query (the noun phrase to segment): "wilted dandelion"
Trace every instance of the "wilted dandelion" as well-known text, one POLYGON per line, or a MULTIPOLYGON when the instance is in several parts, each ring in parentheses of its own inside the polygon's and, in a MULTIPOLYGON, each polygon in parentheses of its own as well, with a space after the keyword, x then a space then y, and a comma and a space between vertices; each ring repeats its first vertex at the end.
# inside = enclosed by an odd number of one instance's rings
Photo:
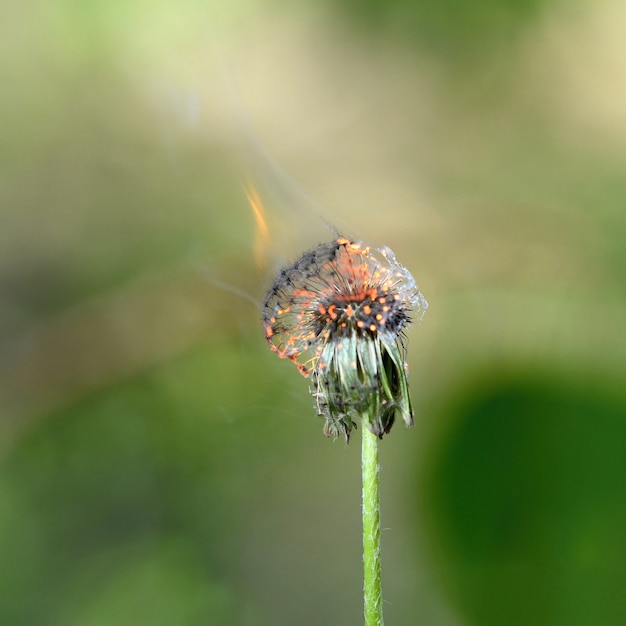
MULTIPOLYGON (((409 271, 398 262, 390 248, 373 249, 339 235, 335 240, 321 244, 307 252, 291 265, 281 270, 264 298, 262 316, 266 338, 272 350, 295 364, 302 375, 309 378, 317 413, 325 419, 324 433, 328 436, 343 436, 348 443, 353 429, 362 424, 362 458, 363 581, 365 626, 383 626, 381 563, 380 488, 379 446, 384 434, 389 432, 398 416, 410 427, 413 423, 413 413, 408 386, 403 333, 414 317, 421 319, 428 306, 409 271)), ((247 194, 257 225, 257 243, 255 247, 261 259, 269 238, 266 215, 258 193, 252 185, 247 194)))
POLYGON ((310 393, 314 396, 318 414, 325 418, 325 434, 335 437, 341 434, 347 442, 352 431, 360 422, 379 438, 389 432, 398 414, 408 427, 413 424, 413 413, 407 382, 407 365, 405 360, 404 331, 414 316, 422 317, 428 305, 408 270, 398 263, 390 248, 373 249, 340 236, 333 241, 319 245, 303 255, 294 263, 281 271, 266 295, 263 306, 263 321, 269 346, 280 356, 295 363, 302 375, 311 379, 310 393))

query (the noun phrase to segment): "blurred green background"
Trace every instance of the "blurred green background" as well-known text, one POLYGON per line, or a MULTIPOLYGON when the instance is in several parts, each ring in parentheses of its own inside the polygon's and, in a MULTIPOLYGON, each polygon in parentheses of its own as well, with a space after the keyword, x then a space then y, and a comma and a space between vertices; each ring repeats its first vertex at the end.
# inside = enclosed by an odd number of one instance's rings
POLYGON ((383 575, 387 624, 609 626, 626 621, 626 339, 626 170, 625 5, 617 0, 485 0, 256 3, 33 0, 0 7, 0 625, 349 625, 361 623, 361 585, 359 445, 325 440, 303 378, 265 346, 257 307, 275 264, 318 242, 325 218, 374 245, 388 244, 414 275, 431 305, 422 325, 409 333, 411 377, 417 424, 408 432, 399 424, 383 442, 383 575), (263 193, 273 236, 262 250, 244 191, 252 180, 263 193))

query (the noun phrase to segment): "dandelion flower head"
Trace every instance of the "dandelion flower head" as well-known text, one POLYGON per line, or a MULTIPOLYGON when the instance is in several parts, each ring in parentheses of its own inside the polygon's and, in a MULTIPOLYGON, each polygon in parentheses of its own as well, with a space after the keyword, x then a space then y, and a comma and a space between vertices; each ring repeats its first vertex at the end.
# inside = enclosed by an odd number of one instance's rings
POLYGON ((414 317, 422 318, 428 306, 409 271, 397 262, 390 248, 374 249, 341 237, 307 251, 291 265, 281 270, 266 295, 263 305, 263 321, 266 338, 272 350, 295 364, 302 375, 310 379, 317 413, 325 419, 325 434, 335 437, 342 435, 347 442, 352 431, 360 422, 380 438, 391 429, 398 414, 408 426, 413 425, 413 412, 408 389, 404 339, 404 331, 414 317))

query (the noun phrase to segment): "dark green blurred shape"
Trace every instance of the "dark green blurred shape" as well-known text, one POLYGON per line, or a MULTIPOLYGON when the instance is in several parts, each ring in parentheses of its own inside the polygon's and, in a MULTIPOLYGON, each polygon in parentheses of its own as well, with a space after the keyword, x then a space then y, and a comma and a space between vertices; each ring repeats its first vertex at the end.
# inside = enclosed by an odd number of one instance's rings
POLYGON ((626 401, 585 382, 534 375, 507 378, 497 374, 475 387, 442 418, 447 426, 433 452, 424 506, 430 517, 430 529, 440 573, 451 595, 471 623, 483 626, 507 624, 562 625, 618 624, 623 620, 626 608, 623 591, 626 580, 626 499, 623 488, 626 475, 626 401))
POLYGON ((359 20, 377 33, 389 30, 400 32, 430 50, 445 57, 462 60, 465 55, 491 51, 499 44, 506 43, 531 20, 537 17, 548 0, 482 0, 477 2, 470 0, 367 0, 363 3, 352 0, 342 0, 341 4, 353 19, 359 20))

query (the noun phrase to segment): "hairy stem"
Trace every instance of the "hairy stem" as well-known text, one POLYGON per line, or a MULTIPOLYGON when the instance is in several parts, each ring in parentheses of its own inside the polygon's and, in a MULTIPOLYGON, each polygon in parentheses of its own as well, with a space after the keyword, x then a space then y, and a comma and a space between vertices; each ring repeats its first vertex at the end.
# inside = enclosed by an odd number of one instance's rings
POLYGON ((363 533, 364 589, 364 606, 365 626, 383 626, 381 571, 380 525, 379 460, 379 439, 364 425, 362 429, 362 499, 363 533))

